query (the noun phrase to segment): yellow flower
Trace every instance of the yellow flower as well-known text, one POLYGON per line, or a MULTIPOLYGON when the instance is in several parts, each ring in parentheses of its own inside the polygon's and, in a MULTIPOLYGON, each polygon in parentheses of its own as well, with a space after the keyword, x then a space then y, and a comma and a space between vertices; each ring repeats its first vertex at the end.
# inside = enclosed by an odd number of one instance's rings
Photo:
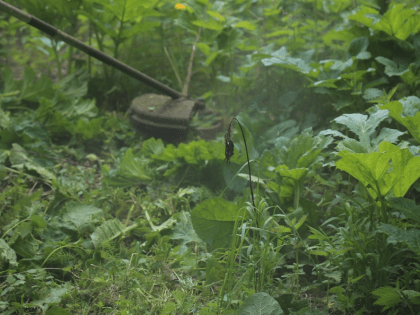
POLYGON ((175 6, 176 9, 181 10, 185 10, 186 8, 186 6, 180 3, 177 3, 175 6))

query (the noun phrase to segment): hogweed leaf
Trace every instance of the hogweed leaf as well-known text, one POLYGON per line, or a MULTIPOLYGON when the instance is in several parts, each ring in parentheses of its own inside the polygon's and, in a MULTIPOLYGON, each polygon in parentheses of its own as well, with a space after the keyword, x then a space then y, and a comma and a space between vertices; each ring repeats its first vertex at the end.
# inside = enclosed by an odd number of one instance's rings
POLYGON ((376 138, 372 139, 373 151, 377 151, 379 147, 379 145, 383 142, 395 143, 397 142, 399 137, 405 134, 406 134, 406 132, 402 132, 398 130, 384 127, 385 128, 382 128, 379 134, 376 138))
POLYGON ((347 151, 341 151, 337 154, 343 158, 335 163, 338 169, 345 171, 360 181, 366 187, 373 198, 386 196, 392 190, 393 196, 398 197, 403 197, 410 187, 420 176, 420 157, 415 157, 410 153, 408 149, 402 149, 388 142, 382 142, 379 147, 379 152, 373 152, 368 154, 362 153, 350 153, 347 151), (390 160, 392 160, 392 170, 391 167, 390 160))
POLYGON ((8 262, 12 268, 14 268, 18 266, 16 252, 10 247, 6 241, 0 238, 0 265, 1 267, 3 263, 8 262))
POLYGON ((404 9, 404 4, 396 4, 382 16, 381 16, 377 10, 366 6, 362 6, 351 15, 350 14, 349 19, 362 23, 375 31, 382 31, 401 40, 405 40, 412 34, 417 33, 420 29, 420 16, 416 15, 416 11, 412 9, 404 9))
POLYGON ((191 242, 200 243, 202 240, 198 236, 195 231, 193 227, 190 213, 185 211, 180 212, 174 215, 177 220, 172 233, 168 236, 172 239, 181 240, 181 247, 183 251, 187 251, 186 245, 191 242))
POLYGON ((194 208, 191 213, 191 219, 193 227, 198 236, 212 248, 222 248, 228 245, 230 241, 235 221, 239 218, 240 207, 220 197, 205 200, 194 208))
POLYGON ((388 163, 390 157, 380 153, 376 152, 368 154, 358 153, 349 153, 345 151, 341 151, 339 154, 343 158, 336 162, 336 167, 348 173, 360 181, 369 191, 373 198, 376 198, 379 194, 382 195, 377 184, 379 177, 383 175, 385 171, 387 171, 390 166, 388 163))
POLYGON ((378 11, 372 8, 365 6, 361 6, 356 10, 354 10, 352 15, 350 15, 348 19, 356 21, 362 24, 372 28, 373 21, 375 16, 377 16, 378 21, 380 18, 380 16, 378 11))
POLYGON ((383 128, 378 136, 374 137, 375 130, 384 119, 388 117, 388 111, 384 110, 380 110, 372 114, 368 119, 368 116, 360 114, 345 114, 335 119, 336 122, 349 128, 359 139, 359 141, 350 138, 337 131, 331 129, 320 132, 320 135, 334 135, 332 136, 343 138, 337 145, 336 150, 341 151, 345 150, 351 153, 368 153, 377 151, 380 145, 383 141, 387 141, 391 143, 397 142, 399 137, 405 133, 397 130, 387 128, 383 128))
POLYGON ((70 222, 79 230, 86 228, 89 224, 93 224, 99 221, 99 217, 103 216, 103 210, 94 206, 90 205, 86 205, 79 202, 70 202, 66 204, 67 212, 63 215, 63 219, 70 222))
POLYGON ((272 53, 270 58, 265 58, 260 61, 265 65, 263 66, 272 66, 274 65, 293 70, 299 72, 312 78, 318 77, 320 70, 312 67, 309 62, 308 57, 303 55, 304 59, 291 57, 285 45, 278 50, 272 53))
POLYGON ((238 314, 241 315, 252 315, 256 314, 263 315, 280 315, 284 313, 278 302, 272 297, 268 294, 264 292, 258 292, 248 297, 243 303, 239 309, 238 314))
POLYGON ((147 168, 147 161, 138 158, 133 155, 131 147, 126 151, 125 155, 121 161, 117 172, 117 176, 121 176, 123 178, 128 179, 129 184, 131 179, 131 185, 137 181, 142 182, 149 182, 152 180, 151 173, 147 168))
POLYGON ((412 96, 401 100, 390 102, 384 105, 380 105, 379 108, 389 110, 389 116, 390 116, 405 127, 406 127, 410 134, 420 143, 420 99, 416 97, 412 96))
POLYGON ((93 233, 91 234, 91 238, 95 248, 99 248, 102 243, 110 241, 118 237, 124 233, 124 229, 127 228, 117 219, 112 219, 106 221, 101 225, 97 227, 93 233))
POLYGON ((386 118, 388 117, 388 113, 385 111, 378 111, 369 117, 365 115, 357 114, 345 114, 335 119, 334 120, 338 123, 347 126, 349 130, 356 134, 359 138, 362 145, 371 153, 371 145, 370 138, 379 124, 386 118))
POLYGON ((399 39, 406 40, 410 34, 416 34, 420 29, 420 16, 417 15, 415 10, 411 9, 404 9, 404 4, 396 4, 391 9, 386 12, 379 23, 372 25, 373 29, 381 31, 384 31, 390 35, 394 36, 399 39))

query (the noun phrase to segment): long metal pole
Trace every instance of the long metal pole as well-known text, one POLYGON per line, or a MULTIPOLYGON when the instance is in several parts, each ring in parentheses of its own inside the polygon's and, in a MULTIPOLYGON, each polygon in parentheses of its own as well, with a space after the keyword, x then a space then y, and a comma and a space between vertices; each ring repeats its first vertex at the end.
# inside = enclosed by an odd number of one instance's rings
POLYGON ((55 37, 80 50, 110 66, 111 66, 152 87, 174 98, 186 97, 186 96, 152 78, 121 62, 114 58, 107 55, 102 52, 87 45, 73 37, 59 30, 51 25, 4 2, 0 0, 0 10, 5 12, 53 37, 55 37))

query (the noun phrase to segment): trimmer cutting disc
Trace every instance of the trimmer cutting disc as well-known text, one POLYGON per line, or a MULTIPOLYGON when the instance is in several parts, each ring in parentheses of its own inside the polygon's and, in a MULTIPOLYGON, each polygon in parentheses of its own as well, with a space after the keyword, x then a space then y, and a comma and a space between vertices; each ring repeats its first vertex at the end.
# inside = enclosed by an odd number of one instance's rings
POLYGON ((145 133, 170 140, 181 139, 187 135, 189 123, 193 109, 194 111, 195 102, 184 98, 174 99, 168 96, 152 94, 146 94, 133 99, 129 111, 129 116, 132 124, 136 130, 142 133, 145 133))

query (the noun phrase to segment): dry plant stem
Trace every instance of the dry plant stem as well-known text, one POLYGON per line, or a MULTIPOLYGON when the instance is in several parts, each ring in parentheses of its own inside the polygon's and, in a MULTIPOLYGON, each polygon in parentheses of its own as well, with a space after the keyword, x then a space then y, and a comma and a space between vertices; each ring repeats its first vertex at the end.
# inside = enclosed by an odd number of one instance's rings
POLYGON ((195 41, 193 45, 192 50, 190 57, 187 73, 182 91, 182 94, 187 95, 188 95, 188 90, 190 82, 192 75, 192 69, 195 53, 200 36, 202 28, 200 27, 195 41))
MULTIPOLYGON (((183 89, 182 90, 182 94, 186 96, 188 95, 188 91, 190 82, 192 75, 192 69, 195 53, 197 46, 201 33, 202 28, 200 27, 194 43, 192 49, 188 66, 187 73, 184 83, 183 89)), ((209 5, 209 3, 208 3, 204 11, 203 18, 205 15, 209 5)))

